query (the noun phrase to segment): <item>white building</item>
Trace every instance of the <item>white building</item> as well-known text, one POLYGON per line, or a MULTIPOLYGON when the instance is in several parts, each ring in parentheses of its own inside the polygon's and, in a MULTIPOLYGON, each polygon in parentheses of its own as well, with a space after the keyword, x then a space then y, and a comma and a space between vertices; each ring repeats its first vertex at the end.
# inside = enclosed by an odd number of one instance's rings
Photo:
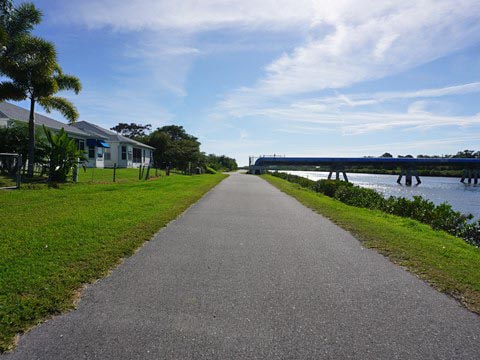
POLYGON ((106 139, 105 141, 97 140, 97 144, 87 141, 88 153, 89 159, 94 157, 94 145, 100 146, 105 142, 110 146, 104 146, 99 150, 103 154, 104 167, 113 167, 115 163, 117 167, 137 168, 141 165, 146 166, 153 162, 153 152, 154 148, 142 143, 123 136, 94 124, 84 121, 80 121, 73 125, 73 126, 85 132, 93 135, 99 139, 106 139))
MULTIPOLYGON (((80 149, 86 152, 88 159, 87 167, 95 167, 99 168, 116 166, 126 168, 138 167, 141 165, 148 166, 153 160, 153 147, 144 144, 117 134, 94 124, 84 121, 77 122, 75 125, 69 125, 55 120, 41 114, 35 113, 35 122, 37 126, 37 131, 41 130, 42 125, 54 131, 64 128, 68 135, 76 140, 80 149)), ((0 126, 10 126, 15 122, 29 123, 29 111, 18 106, 4 102, 0 102, 0 126)))

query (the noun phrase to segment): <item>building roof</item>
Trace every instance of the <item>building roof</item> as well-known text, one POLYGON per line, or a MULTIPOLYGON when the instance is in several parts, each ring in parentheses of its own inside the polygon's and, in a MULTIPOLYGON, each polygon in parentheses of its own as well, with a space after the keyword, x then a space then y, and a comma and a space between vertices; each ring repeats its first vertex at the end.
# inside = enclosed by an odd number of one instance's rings
POLYGON ((107 141, 116 142, 126 143, 150 149, 155 149, 155 148, 145 144, 126 137, 118 134, 110 130, 108 130, 99 126, 86 121, 80 121, 72 125, 88 133, 93 134, 96 136, 106 138, 107 141))
MULTIPOLYGON (((60 130, 62 127, 67 133, 83 137, 89 137, 90 135, 84 131, 78 128, 61 122, 50 118, 41 114, 35 113, 35 123, 38 125, 44 125, 48 128, 55 130, 60 130)), ((0 118, 7 118, 11 120, 15 120, 28 123, 29 119, 30 111, 18 106, 8 103, 4 102, 0 102, 0 118)))

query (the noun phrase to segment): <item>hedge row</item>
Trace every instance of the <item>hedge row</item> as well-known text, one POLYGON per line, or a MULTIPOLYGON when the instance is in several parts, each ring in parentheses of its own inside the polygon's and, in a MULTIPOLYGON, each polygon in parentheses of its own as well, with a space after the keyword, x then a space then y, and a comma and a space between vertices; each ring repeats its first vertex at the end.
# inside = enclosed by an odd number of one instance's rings
POLYGON ((414 196, 412 200, 401 197, 397 197, 391 196, 386 198, 374 190, 360 187, 347 182, 335 180, 323 180, 315 181, 291 174, 276 172, 272 175, 300 185, 304 187, 338 200, 348 205, 382 211, 386 213, 417 220, 428 225, 437 230, 443 230, 453 235, 463 239, 467 242, 475 246, 480 247, 480 219, 472 223, 473 215, 465 215, 453 210, 451 206, 447 203, 436 205, 432 202, 420 196, 414 196))

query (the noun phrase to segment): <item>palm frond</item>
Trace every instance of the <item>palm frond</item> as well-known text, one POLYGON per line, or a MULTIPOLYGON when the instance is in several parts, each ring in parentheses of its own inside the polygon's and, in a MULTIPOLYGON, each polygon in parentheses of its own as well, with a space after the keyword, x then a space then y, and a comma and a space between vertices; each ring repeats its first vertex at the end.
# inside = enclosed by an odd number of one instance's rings
POLYGON ((51 76, 57 63, 57 56, 54 44, 50 42, 35 36, 25 35, 17 37, 14 41, 9 41, 9 45, 0 58, 0 69, 3 74, 10 78, 23 82, 36 79, 41 79, 45 77, 51 76))
POLYGON ((15 10, 11 11, 9 21, 5 25, 6 30, 9 36, 9 37, 13 38, 17 36, 23 35, 31 31, 33 27, 41 22, 42 14, 40 10, 36 8, 34 4, 30 3, 24 3, 20 4, 15 10))
POLYGON ((72 90, 77 94, 81 91, 82 87, 81 83, 78 77, 76 77, 72 75, 68 75, 61 73, 53 77, 54 78, 58 85, 58 89, 61 90, 72 90))
POLYGON ((23 89, 14 83, 9 81, 3 81, 5 82, 0 82, 0 101, 11 100, 18 101, 26 99, 26 95, 24 89, 23 89))
POLYGON ((78 111, 74 105, 68 100, 62 97, 51 96, 38 99, 38 103, 48 112, 55 110, 59 111, 69 122, 70 124, 75 123, 78 119, 79 115, 78 111))

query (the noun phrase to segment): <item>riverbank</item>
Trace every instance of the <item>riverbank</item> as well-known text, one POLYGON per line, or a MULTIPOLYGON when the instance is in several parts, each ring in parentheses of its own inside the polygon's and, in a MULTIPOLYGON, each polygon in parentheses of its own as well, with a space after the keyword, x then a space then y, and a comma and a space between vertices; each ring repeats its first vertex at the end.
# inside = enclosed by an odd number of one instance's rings
POLYGON ((394 262, 406 268, 428 282, 437 289, 452 296, 474 312, 480 313, 480 269, 478 265, 480 261, 480 249, 470 245, 461 240, 442 231, 435 231, 428 226, 417 221, 386 214, 379 211, 365 209, 346 205, 338 201, 278 178, 268 175, 262 175, 264 179, 287 194, 295 198, 303 204, 331 220, 340 226, 351 232, 367 247, 373 248, 390 258, 394 262))
MULTIPOLYGON (((14 344, 15 335, 42 321, 47 317, 71 309, 82 285, 104 276, 125 257, 130 255, 156 232, 178 216, 227 176, 222 174, 193 176, 176 175, 139 182, 132 174, 132 182, 92 184, 84 183, 63 185, 58 189, 49 188, 0 192, 0 226, 2 230, 0 237, 0 352, 10 349, 14 344)), ((96 169, 96 176, 100 176, 102 169, 96 169)), ((111 176, 107 173, 105 180, 111 176)))

